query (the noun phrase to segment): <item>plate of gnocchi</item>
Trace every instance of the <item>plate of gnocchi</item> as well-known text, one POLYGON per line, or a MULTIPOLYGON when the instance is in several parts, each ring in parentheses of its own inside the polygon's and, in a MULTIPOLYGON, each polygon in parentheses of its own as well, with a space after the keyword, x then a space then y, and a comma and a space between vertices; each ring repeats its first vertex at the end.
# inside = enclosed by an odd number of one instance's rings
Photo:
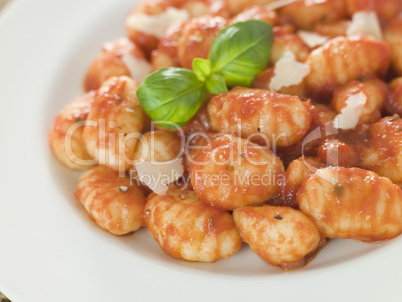
POLYGON ((162 299, 181 301, 261 301, 271 299, 307 301, 331 301, 363 299, 370 301, 398 301, 402 279, 402 107, 402 0, 169 0, 28 1, 20 0, 8 5, 0 15, 0 66, 1 134, 3 138, 0 211, 0 290, 13 301, 158 301, 162 299))

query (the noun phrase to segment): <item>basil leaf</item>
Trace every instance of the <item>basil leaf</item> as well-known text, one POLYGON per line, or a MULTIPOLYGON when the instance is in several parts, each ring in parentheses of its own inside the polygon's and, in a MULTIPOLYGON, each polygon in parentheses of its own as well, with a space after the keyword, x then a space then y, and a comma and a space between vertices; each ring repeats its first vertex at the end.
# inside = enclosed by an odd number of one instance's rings
POLYGON ((206 87, 208 91, 214 94, 218 94, 227 92, 227 86, 225 80, 221 75, 214 73, 215 74, 211 74, 206 80, 206 87))
POLYGON ((237 86, 244 86, 249 87, 256 75, 264 69, 269 61, 271 48, 273 37, 272 26, 265 22, 257 20, 248 20, 248 21, 236 23, 222 30, 213 42, 209 54, 209 59, 212 65, 212 72, 221 74, 225 78, 227 85, 232 87, 237 86))
POLYGON ((211 62, 208 60, 203 59, 199 58, 195 58, 192 63, 193 70, 195 74, 200 81, 205 81, 207 77, 211 75, 211 62))
POLYGON ((206 90, 205 83, 198 80, 194 72, 186 69, 178 68, 164 68, 157 71, 148 76, 145 80, 139 87, 137 93, 141 106, 150 117, 164 127, 173 129, 175 124, 182 126, 188 122, 196 113, 206 97, 206 90), (164 124, 166 121, 170 122, 164 124))

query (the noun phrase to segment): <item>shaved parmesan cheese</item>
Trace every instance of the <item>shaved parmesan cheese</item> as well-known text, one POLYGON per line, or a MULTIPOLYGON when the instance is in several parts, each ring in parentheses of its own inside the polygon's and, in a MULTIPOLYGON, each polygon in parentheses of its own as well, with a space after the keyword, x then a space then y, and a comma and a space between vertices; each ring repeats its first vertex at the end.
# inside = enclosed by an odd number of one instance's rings
POLYGON ((152 67, 150 63, 149 63, 144 59, 140 58, 136 58, 131 55, 124 55, 123 57, 122 55, 122 60, 125 65, 129 71, 132 78, 138 82, 139 83, 143 82, 146 77, 147 76, 151 73, 152 69, 152 67))
POLYGON ((150 188, 154 192, 159 195, 164 195, 168 189, 168 185, 176 181, 183 176, 184 170, 181 158, 173 161, 165 162, 158 162, 144 161, 136 165, 135 166, 139 176, 139 180, 150 188))
POLYGON ((348 28, 346 32, 347 36, 349 37, 356 34, 365 34, 369 35, 378 40, 382 40, 382 33, 380 23, 377 16, 375 12, 365 12, 363 11, 355 13, 352 17, 352 22, 348 28))
POLYGON ((361 92, 356 94, 350 95, 346 101, 346 106, 341 111, 341 113, 336 116, 333 123, 335 128, 340 129, 354 129, 358 123, 360 116, 365 105, 367 100, 367 96, 361 92))
POLYGON ((304 0, 304 2, 306 6, 310 6, 318 4, 326 3, 329 0, 304 0))
POLYGON ((278 9, 282 7, 286 6, 294 2, 299 1, 297 0, 279 0, 274 2, 273 2, 266 5, 266 9, 273 10, 278 9))
POLYGON ((294 85, 299 84, 310 71, 310 67, 307 65, 299 62, 295 60, 294 54, 290 51, 286 51, 283 55, 277 62, 274 69, 275 75, 271 79, 269 86, 269 90, 279 91, 282 87, 286 87, 294 85))
POLYGON ((296 33, 301 37, 304 42, 310 47, 314 47, 319 46, 325 43, 328 39, 329 38, 312 32, 301 30, 296 33))
POLYGON ((129 28, 134 29, 147 34, 156 36, 157 38, 161 38, 164 34, 168 26, 173 23, 177 21, 185 21, 189 19, 189 13, 185 10, 177 9, 172 7, 168 7, 166 11, 158 15, 136 14, 131 15, 126 19, 126 24, 129 28))

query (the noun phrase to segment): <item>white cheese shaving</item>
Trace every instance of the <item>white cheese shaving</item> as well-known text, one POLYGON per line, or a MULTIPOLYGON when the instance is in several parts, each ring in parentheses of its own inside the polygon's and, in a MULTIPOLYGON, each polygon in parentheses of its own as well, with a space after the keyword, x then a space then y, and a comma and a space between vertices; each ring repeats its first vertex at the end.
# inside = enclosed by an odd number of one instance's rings
POLYGON ((324 3, 328 2, 328 0, 304 0, 305 7, 306 6, 310 6, 324 3))
POLYGON ((297 0, 279 0, 274 2, 273 2, 266 5, 266 9, 271 10, 275 10, 282 7, 286 6, 294 2, 299 1, 297 0))
POLYGON ((165 195, 168 188, 168 185, 176 181, 183 176, 184 170, 181 158, 173 161, 165 162, 159 162, 157 163, 149 161, 144 161, 141 163, 135 165, 140 181, 146 185, 154 192, 159 195, 165 195))
POLYGON ((367 96, 362 92, 360 92, 349 96, 346 102, 346 106, 341 111, 335 118, 333 122, 335 128, 340 129, 354 129, 358 123, 361 113, 365 105, 367 100, 367 96))
POLYGON ((301 30, 296 33, 301 37, 304 42, 310 47, 314 47, 319 46, 325 43, 328 39, 329 38, 312 32, 301 30))
POLYGON ((129 71, 132 78, 135 80, 139 83, 143 82, 146 77, 147 76, 151 73, 152 69, 152 65, 145 60, 146 59, 136 58, 131 55, 122 55, 122 60, 125 65, 129 71))
POLYGON ((369 35, 378 40, 382 40, 382 33, 380 23, 376 13, 374 12, 366 12, 363 11, 355 13, 352 17, 352 21, 346 32, 347 36, 349 37, 356 34, 365 34, 369 35))
POLYGON ((310 67, 307 65, 299 62, 295 60, 295 56, 292 52, 287 50, 283 55, 277 62, 274 69, 275 75, 271 79, 269 86, 269 90, 277 91, 284 87, 288 87, 294 85, 299 84, 310 71, 310 67))
POLYGON ((129 28, 134 29, 147 34, 156 36, 157 38, 161 38, 164 34, 168 26, 174 22, 179 21, 183 22, 189 19, 189 14, 186 10, 169 7, 162 13, 157 15, 137 14, 130 15, 126 20, 126 24, 129 28))

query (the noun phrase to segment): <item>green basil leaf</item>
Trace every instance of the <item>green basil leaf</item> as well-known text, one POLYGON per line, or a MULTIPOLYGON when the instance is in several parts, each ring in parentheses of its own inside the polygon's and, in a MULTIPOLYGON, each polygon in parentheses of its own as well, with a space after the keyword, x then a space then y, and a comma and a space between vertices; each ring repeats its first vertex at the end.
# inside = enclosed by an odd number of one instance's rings
POLYGON ((195 74, 200 81, 205 81, 207 77, 211 75, 211 62, 208 60, 203 59, 199 58, 195 58, 192 63, 193 70, 195 74))
POLYGON ((163 68, 149 75, 139 87, 137 93, 141 106, 150 117, 156 122, 162 126, 168 128, 175 128, 174 124, 181 126, 185 124, 194 116, 205 99, 206 95, 206 90, 205 83, 198 80, 194 72, 186 69, 178 68, 163 68), (164 124, 163 122, 170 122, 164 124))
POLYGON ((212 65, 212 72, 221 74, 225 78, 227 85, 232 87, 237 86, 244 86, 249 87, 256 75, 264 69, 269 61, 271 48, 273 37, 272 26, 265 22, 257 20, 249 20, 244 22, 239 22, 223 29, 214 40, 209 53, 209 59, 212 65))
POLYGON ((218 94, 228 92, 227 87, 225 79, 220 74, 212 73, 206 80, 206 87, 208 91, 214 94, 218 94))

